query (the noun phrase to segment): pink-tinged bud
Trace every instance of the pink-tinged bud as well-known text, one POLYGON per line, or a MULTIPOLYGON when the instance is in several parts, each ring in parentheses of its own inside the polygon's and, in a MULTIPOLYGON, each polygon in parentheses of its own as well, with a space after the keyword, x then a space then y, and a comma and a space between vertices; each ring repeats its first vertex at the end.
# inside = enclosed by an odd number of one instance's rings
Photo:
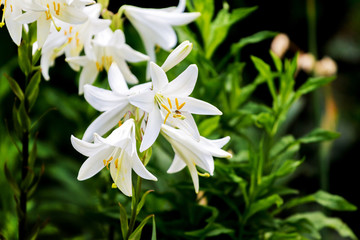
POLYGON ((282 58, 290 46, 290 40, 288 36, 286 34, 280 33, 274 38, 271 44, 271 49, 278 57, 282 58))
POLYGON ((298 69, 300 69, 309 74, 313 72, 315 65, 316 60, 313 54, 309 53, 301 53, 298 58, 297 65, 298 63, 298 69))
POLYGON ((329 57, 325 57, 315 63, 314 72, 315 75, 318 76, 324 76, 324 77, 328 76, 332 76, 336 74, 337 72, 337 65, 335 61, 329 57))

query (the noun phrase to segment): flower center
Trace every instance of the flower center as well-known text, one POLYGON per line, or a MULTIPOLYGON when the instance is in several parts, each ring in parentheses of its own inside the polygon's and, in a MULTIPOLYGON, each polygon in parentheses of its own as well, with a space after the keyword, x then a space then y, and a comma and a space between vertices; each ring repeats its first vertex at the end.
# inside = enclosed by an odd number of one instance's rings
POLYGON ((96 61, 96 65, 97 69, 99 72, 103 70, 104 70, 104 67, 107 71, 109 69, 113 61, 113 57, 111 56, 102 56, 101 59, 101 61, 96 61))
POLYGON ((175 103, 176 109, 173 109, 173 104, 169 97, 165 101, 165 99, 162 95, 158 94, 156 94, 155 97, 155 99, 159 106, 161 106, 167 113, 164 120, 164 124, 165 124, 169 116, 172 116, 173 118, 177 118, 184 121, 185 117, 181 112, 180 110, 184 107, 185 103, 179 104, 179 102, 177 98, 175 98, 175 103))

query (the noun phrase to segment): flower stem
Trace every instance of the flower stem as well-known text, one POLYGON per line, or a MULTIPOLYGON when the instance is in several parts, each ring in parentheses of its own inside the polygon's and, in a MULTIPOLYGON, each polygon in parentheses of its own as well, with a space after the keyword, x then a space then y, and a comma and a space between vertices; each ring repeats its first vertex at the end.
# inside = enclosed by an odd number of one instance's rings
POLYGON ((131 220, 130 218, 129 228, 127 233, 126 240, 128 240, 131 234, 134 230, 137 214, 137 207, 139 202, 141 190, 141 185, 142 181, 141 177, 138 176, 137 179, 137 185, 135 189, 135 193, 133 194, 132 198, 135 198, 134 204, 132 209, 131 220))

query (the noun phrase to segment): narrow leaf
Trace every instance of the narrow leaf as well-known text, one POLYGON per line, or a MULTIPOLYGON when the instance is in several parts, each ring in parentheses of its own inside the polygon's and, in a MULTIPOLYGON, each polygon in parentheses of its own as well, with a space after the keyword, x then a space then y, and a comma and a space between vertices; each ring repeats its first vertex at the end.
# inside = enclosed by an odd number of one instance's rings
POLYGON ((18 61, 21 71, 27 76, 30 74, 31 70, 31 62, 30 62, 28 54, 29 54, 28 47, 28 45, 23 40, 18 49, 18 61))
POLYGON ((144 204, 146 200, 147 195, 155 190, 148 190, 148 191, 144 193, 137 207, 137 210, 136 215, 138 215, 144 205, 144 204))
POLYGON ((283 200, 282 199, 279 195, 275 194, 274 194, 270 196, 259 200, 252 204, 251 204, 247 214, 246 215, 247 218, 251 217, 251 216, 260 211, 266 210, 267 209, 271 207, 272 205, 276 204, 277 206, 278 207, 283 204, 283 200))
POLYGON ((128 230, 128 221, 127 214, 126 210, 120 202, 117 204, 119 204, 120 212, 120 222, 121 230, 123 238, 124 239, 126 239, 127 234, 128 230))
POLYGON ((37 71, 36 72, 32 77, 25 91, 25 95, 29 104, 29 105, 31 108, 34 104, 38 95, 39 89, 39 84, 41 80, 41 70, 37 71))
POLYGON ((14 93, 18 98, 21 101, 25 100, 24 99, 24 94, 20 87, 16 81, 16 80, 11 77, 5 73, 4 74, 4 75, 8 81, 11 88, 14 93))
POLYGON ((327 84, 332 81, 335 80, 335 77, 316 77, 314 78, 309 78, 296 92, 296 93, 298 97, 305 94, 315 90, 316 89, 322 86, 327 84))
POLYGON ((282 62, 280 58, 274 53, 270 50, 270 54, 272 58, 276 68, 278 72, 282 72, 282 62))
POLYGON ((152 232, 152 236, 151 240, 157 240, 156 231, 156 225, 155 216, 153 216, 153 222, 152 220, 153 227, 152 232))
POLYGON ((326 141, 333 140, 339 137, 341 135, 338 133, 322 129, 316 129, 311 132, 298 140, 301 143, 307 144, 308 143, 321 142, 326 141))
POLYGON ((129 237, 129 240, 139 240, 141 237, 142 230, 145 225, 151 217, 154 217, 154 215, 150 215, 148 216, 144 219, 143 219, 139 225, 129 237))
POLYGON ((234 44, 232 44, 231 49, 231 54, 235 54, 239 52, 242 48, 246 46, 246 45, 253 44, 260 42, 269 38, 274 38, 272 37, 276 36, 277 32, 269 31, 261 31, 254 34, 240 39, 240 41, 234 44))

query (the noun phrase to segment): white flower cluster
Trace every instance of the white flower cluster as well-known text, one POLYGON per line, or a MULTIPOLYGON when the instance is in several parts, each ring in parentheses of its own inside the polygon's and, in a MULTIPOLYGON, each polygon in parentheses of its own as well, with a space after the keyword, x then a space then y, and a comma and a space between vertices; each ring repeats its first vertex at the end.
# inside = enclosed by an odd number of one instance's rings
POLYGON ((188 24, 198 17, 200 13, 184 13, 186 0, 180 0, 179 6, 161 9, 146 9, 125 5, 120 8, 119 12, 125 15, 138 32, 145 46, 146 55, 131 48, 126 42, 124 33, 119 29, 113 32, 110 28, 110 20, 100 19, 101 5, 89 0, 0 0, 4 7, 1 28, 5 23, 13 40, 18 46, 21 41, 22 25, 37 21, 37 46, 41 51, 41 67, 44 78, 49 81, 49 67, 53 66, 56 58, 64 54, 69 65, 76 71, 81 70, 79 85, 79 94, 84 94, 85 98, 94 108, 103 113, 89 125, 81 140, 72 136, 71 141, 75 149, 88 158, 80 168, 78 179, 83 180, 90 178, 105 167, 109 168, 114 182, 113 186, 118 188, 127 196, 132 196, 132 187, 131 174, 133 169, 143 179, 158 180, 145 167, 143 162, 139 159, 138 152, 144 152, 152 146, 160 133, 170 142, 175 154, 174 160, 167 173, 179 172, 187 165, 197 193, 199 189, 198 175, 204 175, 196 170, 198 166, 206 171, 206 175, 214 175, 214 157, 232 157, 229 153, 221 149, 229 140, 229 137, 216 140, 210 140, 200 136, 192 114, 211 115, 221 115, 221 111, 209 103, 190 97, 195 86, 199 70, 195 64, 191 65, 175 79, 169 83, 166 72, 183 60, 191 52, 192 44, 187 40, 173 50, 161 67, 156 64, 155 44, 166 50, 171 50, 178 42, 173 26, 188 24), (130 70, 126 62, 139 62, 148 61, 147 74, 151 82, 134 86, 129 89, 127 83, 134 84, 139 83, 137 78, 130 70), (110 90, 102 89, 91 85, 101 70, 107 70, 110 90), (105 139, 101 136, 113 130, 105 139), (140 146, 137 150, 137 141, 140 146))

